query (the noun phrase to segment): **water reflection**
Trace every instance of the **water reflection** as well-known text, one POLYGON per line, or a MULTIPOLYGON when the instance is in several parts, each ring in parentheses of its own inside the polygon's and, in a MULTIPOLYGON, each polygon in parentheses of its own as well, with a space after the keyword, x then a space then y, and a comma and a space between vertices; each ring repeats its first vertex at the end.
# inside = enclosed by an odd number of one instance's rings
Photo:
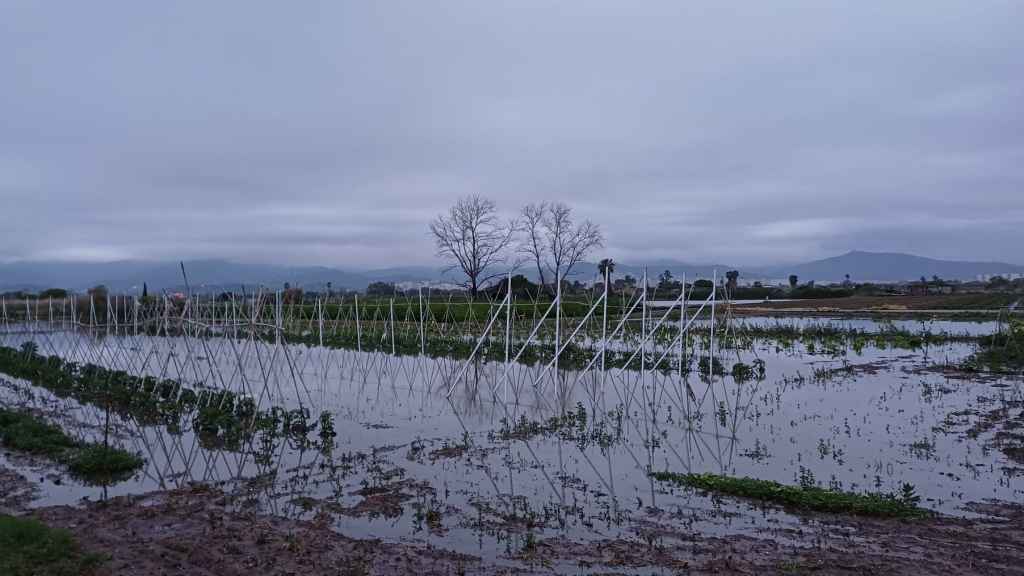
MULTIPOLYGON (((256 433, 235 450, 203 441, 188 417, 175 430, 126 418, 114 422, 120 442, 146 457, 146 467, 135 479, 103 490, 56 478, 45 481, 40 505, 186 486, 193 482, 216 483, 235 496, 237 504, 295 518, 326 514, 345 533, 405 540, 444 541, 445 547, 499 554, 521 545, 528 534, 566 534, 581 540, 630 535, 658 523, 713 533, 749 533, 798 521, 783 513, 660 486, 647 474, 654 470, 745 475, 791 483, 812 476, 818 484, 850 490, 893 490, 903 482, 913 482, 931 508, 958 514, 961 502, 985 498, 1020 499, 1019 479, 1000 452, 984 449, 983 436, 969 438, 960 433, 976 421, 966 411, 1022 401, 1021 383, 954 380, 927 369, 935 358, 963 358, 971 346, 954 342, 922 352, 872 349, 845 351, 843 358, 811 353, 799 343, 784 350, 759 342, 741 353, 764 361, 764 374, 746 377, 695 370, 553 371, 542 365, 473 364, 452 397, 445 397, 449 383, 462 365, 456 360, 291 345, 254 339, 171 337, 52 330, 2 334, 2 346, 16 347, 31 338, 44 354, 179 382, 182 386, 231 390, 265 407, 303 408, 332 414, 337 436, 324 449, 288 437, 256 433)), ((27 404, 51 413, 82 438, 95 438, 106 416, 98 407, 55 396, 23 381, 12 380, 3 385, 3 402, 27 404)))

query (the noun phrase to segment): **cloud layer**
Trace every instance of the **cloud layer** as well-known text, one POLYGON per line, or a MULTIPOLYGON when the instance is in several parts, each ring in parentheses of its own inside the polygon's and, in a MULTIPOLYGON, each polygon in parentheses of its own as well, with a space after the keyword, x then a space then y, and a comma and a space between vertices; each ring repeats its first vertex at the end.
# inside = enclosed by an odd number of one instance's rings
POLYGON ((1018 2, 770 3, 674 2, 374 2, 274 3, 270 2, 74 3, 60 8, 18 0, 6 3, 0 18, 0 230, 4 230, 0 260, 228 257, 245 261, 363 266, 421 263, 433 257, 425 223, 461 194, 487 194, 510 213, 529 200, 561 199, 606 228, 609 255, 634 262, 662 258, 749 263, 789 262, 856 249, 905 251, 940 257, 1024 261, 1024 75, 1022 71, 1024 5, 1018 2))

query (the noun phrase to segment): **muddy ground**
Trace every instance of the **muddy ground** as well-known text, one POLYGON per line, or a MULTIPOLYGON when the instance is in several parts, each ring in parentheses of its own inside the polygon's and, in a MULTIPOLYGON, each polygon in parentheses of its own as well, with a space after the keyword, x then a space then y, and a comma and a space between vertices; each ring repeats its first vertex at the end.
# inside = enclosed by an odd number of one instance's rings
POLYGON ((8 514, 17 513, 25 509, 34 498, 38 491, 36 485, 28 480, 24 475, 0 464, 0 514, 8 514))
MULTIPOLYGON (((823 515, 809 515, 807 529, 754 537, 708 537, 684 529, 666 530, 661 523, 638 523, 638 538, 579 543, 562 537, 538 539, 510 557, 487 560, 442 549, 348 537, 331 529, 328 513, 307 521, 290 520, 238 509, 223 492, 205 485, 186 489, 120 498, 76 507, 60 506, 35 509, 28 513, 50 525, 70 529, 86 550, 110 556, 97 575, 236 575, 477 574, 590 573, 727 574, 1024 574, 1024 506, 1004 504, 976 504, 973 511, 987 515, 984 519, 934 518, 922 520, 882 520, 823 515)), ((3 489, 26 490, 27 480, 8 470, 0 472, 3 489)))

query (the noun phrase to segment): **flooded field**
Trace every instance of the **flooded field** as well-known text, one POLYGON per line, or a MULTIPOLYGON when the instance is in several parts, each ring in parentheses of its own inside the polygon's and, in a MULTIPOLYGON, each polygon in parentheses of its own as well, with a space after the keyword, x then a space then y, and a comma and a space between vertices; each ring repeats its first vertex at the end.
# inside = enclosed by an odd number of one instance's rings
MULTIPOLYGON (((1022 500, 1024 460, 1012 420, 1024 403, 1024 387, 1019 376, 963 372, 959 366, 978 349, 978 338, 999 328, 992 322, 886 322, 817 318, 745 318, 726 326, 696 315, 687 327, 657 339, 652 319, 621 321, 651 338, 627 335, 612 343, 593 330, 579 330, 582 350, 601 342, 629 358, 601 371, 598 354, 559 368, 558 358, 514 362, 525 335, 507 343, 505 360, 388 353, 387 335, 375 351, 288 343, 288 333, 247 337, 225 329, 155 334, 125 328, 101 330, 43 322, 7 325, 0 336, 10 374, 0 374, 0 405, 39 414, 80 440, 98 442, 105 436, 146 460, 143 468, 125 481, 98 484, 77 479, 53 463, 5 451, 0 466, 30 477, 37 487, 30 506, 68 505, 206 484, 224 491, 232 509, 324 523, 345 536, 450 550, 512 567, 541 542, 569 542, 580 548, 616 540, 649 545, 683 536, 764 538, 809 547, 806 535, 829 526, 796 510, 657 481, 651 473, 712 474, 843 492, 911 497, 920 508, 943 516, 981 518, 977 502, 1022 500), (47 383, 45 370, 69 362, 61 371, 71 384, 61 387, 47 383), (228 421, 244 413, 250 418, 241 428, 228 421)), ((546 568, 572 572, 576 566, 568 560, 546 568)))

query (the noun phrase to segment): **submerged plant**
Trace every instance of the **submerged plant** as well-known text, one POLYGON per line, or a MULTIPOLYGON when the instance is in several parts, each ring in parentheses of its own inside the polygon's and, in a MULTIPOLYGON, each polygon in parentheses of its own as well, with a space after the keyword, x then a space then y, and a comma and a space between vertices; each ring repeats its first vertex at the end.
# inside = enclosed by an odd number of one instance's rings
POLYGON ((327 447, 333 445, 333 440, 337 435, 334 425, 333 415, 328 411, 324 411, 320 413, 319 422, 319 435, 322 448, 327 449, 327 447))
POLYGON ((593 444, 604 450, 622 439, 622 424, 623 414, 621 408, 606 412, 603 419, 597 420, 592 427, 588 425, 589 419, 588 414, 582 403, 578 402, 574 411, 568 411, 561 415, 552 416, 544 422, 527 419, 525 415, 520 415, 520 419, 511 423, 505 418, 500 419, 501 427, 497 432, 492 432, 488 435, 492 440, 496 438, 502 440, 527 440, 539 436, 557 436, 566 441, 574 442, 581 451, 593 444))
POLYGON ((73 475, 89 484, 111 484, 123 481, 129 478, 144 464, 144 460, 138 456, 123 450, 99 444, 93 444, 85 447, 75 452, 68 462, 68 468, 73 475))
POLYGON ((994 334, 981 338, 979 345, 979 350, 961 364, 962 369, 970 371, 986 371, 998 373, 1019 373, 1024 372, 1024 320, 1013 318, 1008 323, 1007 327, 994 334))

